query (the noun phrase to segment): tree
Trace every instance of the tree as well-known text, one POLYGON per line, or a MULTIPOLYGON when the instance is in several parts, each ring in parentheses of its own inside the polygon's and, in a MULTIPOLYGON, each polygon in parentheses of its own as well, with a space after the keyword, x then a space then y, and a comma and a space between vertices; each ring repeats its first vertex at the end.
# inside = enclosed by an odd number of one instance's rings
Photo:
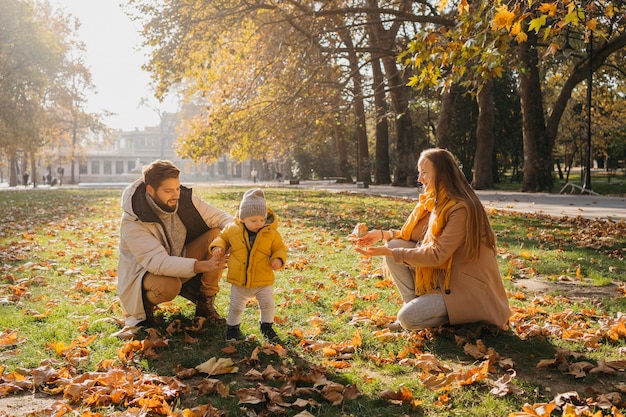
MULTIPOLYGON (((409 104, 411 100, 405 74, 395 61, 398 48, 420 23, 440 19, 432 10, 405 0, 399 2, 369 1, 365 7, 344 1, 245 2, 241 1, 188 2, 172 1, 159 6, 147 0, 133 0, 131 4, 137 19, 143 19, 146 44, 153 51, 147 68, 155 75, 158 95, 177 87, 184 90, 188 99, 205 108, 181 138, 181 151, 194 158, 213 158, 222 153, 244 157, 239 148, 251 149, 246 143, 254 135, 257 151, 273 153, 280 145, 281 152, 287 152, 304 137, 323 142, 327 136, 337 136, 336 122, 353 124, 354 128, 344 131, 355 140, 357 178, 369 179, 369 151, 366 145, 366 126, 369 95, 376 91, 380 144, 376 147, 382 161, 388 161, 381 146, 396 147, 395 183, 405 186, 408 176, 414 177, 414 133, 409 104), (375 89, 366 76, 370 62, 382 63, 384 71, 372 72, 377 78, 375 89), (380 123, 383 113, 386 121, 394 122, 388 129, 396 133, 396 141, 392 145, 381 129, 387 125, 380 123), (282 111, 285 105, 298 102, 301 111, 282 111), (288 121, 277 118, 289 113, 288 121), (266 134, 280 128, 279 134, 266 134), (384 73, 386 89, 380 78, 384 73), (389 98, 390 107, 382 105, 389 98), (274 122, 268 127, 266 121, 274 122)), ((380 178, 386 181, 383 170, 379 169, 380 178)))
POLYGON ((8 156, 11 165, 9 185, 17 185, 17 158, 20 153, 31 158, 31 176, 36 182, 36 156, 43 145, 48 144, 62 132, 61 113, 72 113, 75 141, 77 120, 86 115, 76 103, 84 102, 84 96, 77 95, 74 82, 79 76, 90 78, 86 68, 74 65, 71 60, 73 53, 80 53, 80 44, 74 38, 75 21, 55 11, 47 2, 34 3, 28 0, 8 0, 4 5, 0 24, 0 146, 8 156))
MULTIPOLYGON (((456 82, 472 83, 487 77, 499 77, 503 72, 507 60, 519 63, 520 93, 522 106, 524 149, 523 191, 549 191, 552 187, 552 152, 560 121, 574 87, 586 79, 590 69, 594 72, 601 68, 608 57, 626 46, 626 34, 622 3, 613 2, 587 1, 582 4, 569 0, 559 1, 515 1, 504 4, 484 1, 474 5, 480 12, 469 14, 470 6, 463 0, 458 3, 458 23, 453 30, 440 31, 434 30, 410 46, 409 51, 413 54, 412 61, 418 72, 413 81, 414 85, 430 84, 446 88, 456 82), (561 59, 561 70, 568 74, 554 102, 544 105, 542 92, 543 78, 541 60, 555 56, 574 33, 581 37, 577 45, 579 59, 569 66, 561 59), (427 49, 433 51, 434 64, 425 61, 423 52, 427 49), (511 39, 519 46, 513 49, 511 39), (591 43, 592 38, 598 42, 591 43)), ((439 1, 443 9, 448 6, 449 1, 439 1)))

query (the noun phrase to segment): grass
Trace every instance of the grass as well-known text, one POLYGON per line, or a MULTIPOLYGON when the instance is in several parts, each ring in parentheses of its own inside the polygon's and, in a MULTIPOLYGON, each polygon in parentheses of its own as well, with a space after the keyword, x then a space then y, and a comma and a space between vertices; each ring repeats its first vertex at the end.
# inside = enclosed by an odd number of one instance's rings
MULTIPOLYGON (((121 311, 115 293, 120 190, 41 189, 0 192, 0 210, 3 214, 0 236, 0 326, 5 336, 0 343, 0 374, 4 374, 2 387, 12 372, 26 375, 46 363, 58 369, 70 366, 77 375, 107 368, 102 364, 167 377, 175 376, 179 370, 193 368, 213 357, 233 359, 240 372, 213 377, 230 389, 227 396, 199 392, 202 374, 181 381, 191 388, 169 403, 175 413, 209 403, 229 416, 242 415, 241 406, 262 414, 268 399, 258 404, 240 403, 237 396, 245 388, 281 388, 285 393, 286 378, 301 388, 330 387, 310 376, 320 374, 342 387, 357 386, 360 397, 334 403, 319 392, 285 397, 281 409, 291 417, 302 410, 289 405, 298 397, 310 401, 307 411, 318 416, 504 416, 521 411, 524 404, 551 402, 557 394, 574 391, 592 403, 599 397, 586 389, 591 386, 605 394, 624 391, 624 372, 586 372, 584 377, 564 373, 563 366, 584 360, 595 366, 602 361, 618 361, 626 348, 626 329, 620 315, 625 309, 624 295, 613 288, 624 283, 625 224, 575 219, 556 221, 545 216, 489 212, 500 246, 498 261, 516 318, 510 330, 502 332, 460 326, 417 332, 386 333, 374 320, 391 320, 401 304, 393 285, 380 273, 380 259, 364 259, 354 251, 345 238, 357 221, 366 221, 371 228, 399 228, 415 203, 404 200, 269 187, 265 190, 269 204, 280 217, 280 229, 289 248, 288 266, 277 274, 276 295, 277 330, 284 342, 281 354, 265 349, 258 326, 258 312, 252 304, 246 309, 241 330, 255 337, 235 345, 236 351, 225 353, 224 328, 205 324, 202 328, 168 335, 165 328, 177 319, 185 326, 191 326, 194 306, 179 297, 156 312, 163 322, 159 333, 167 337, 167 345, 150 350, 144 341, 140 350, 125 358, 120 352, 129 347, 129 341, 110 336, 120 328, 121 311), (478 346, 477 337, 485 347, 516 364, 513 384, 523 392, 501 396, 489 394, 499 377, 510 373, 494 360, 487 375, 476 372, 485 359, 467 354, 468 346, 478 346), (472 383, 431 386, 425 376, 437 377, 453 371, 482 376, 472 383), (260 381, 246 375, 252 368, 262 372, 270 365, 290 377, 260 381), (535 294, 517 285, 524 280, 541 281, 549 290, 535 294), (428 371, 423 362, 430 354, 446 371, 428 371), (540 361, 556 359, 560 363, 538 368, 540 361), (335 350, 316 348, 322 345, 335 350), (605 291, 599 299, 595 293, 605 291)), ((194 191, 219 208, 234 213, 245 188, 198 188, 194 191)), ((137 404, 103 402, 95 406, 84 401, 71 404, 75 408, 109 415, 130 409, 137 404)), ((224 283, 216 304, 223 315, 227 312, 229 287, 224 283)), ((155 340, 151 334, 143 332, 137 340, 155 340)), ((34 388, 51 389, 53 381, 34 388)), ((0 405, 5 392, 0 388, 0 405)), ((161 415, 153 408, 150 415, 161 415)))

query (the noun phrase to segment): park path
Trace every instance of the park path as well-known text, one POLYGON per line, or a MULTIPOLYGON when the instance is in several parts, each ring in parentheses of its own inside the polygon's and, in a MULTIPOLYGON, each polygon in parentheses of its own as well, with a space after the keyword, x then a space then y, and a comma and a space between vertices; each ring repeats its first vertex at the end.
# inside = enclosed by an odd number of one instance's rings
MULTIPOLYGON (((626 197, 611 197, 587 195, 532 193, 486 190, 480 190, 476 192, 486 208, 548 215, 554 217, 581 217, 589 219, 604 219, 618 221, 626 221, 626 197)), ((413 199, 417 199, 419 189, 415 187, 398 187, 383 185, 370 185, 366 188, 360 188, 355 184, 343 184, 330 181, 304 181, 294 187, 320 189, 337 192, 348 192, 357 194, 374 195, 413 199)))
MULTIPOLYGON (((589 219, 604 219, 618 221, 626 221, 626 197, 609 197, 593 195, 560 194, 538 193, 527 193, 507 191, 480 190, 476 192, 486 208, 547 215, 558 218, 567 217, 581 217, 589 219)), ((417 199, 419 191, 418 187, 396 187, 388 185, 370 185, 366 188, 361 188, 356 184, 350 184, 338 183, 333 180, 311 181, 301 181, 297 184, 292 185, 273 182, 259 182, 255 184, 251 181, 239 180, 220 181, 191 183, 183 181, 187 186, 198 187, 231 185, 244 186, 283 186, 293 188, 297 188, 325 190, 332 192, 347 192, 356 194, 373 195, 411 199, 417 199)), ((128 184, 118 183, 83 183, 73 186, 66 185, 62 187, 95 188, 118 188, 122 189, 128 184)), ((9 188, 4 184, 0 184, 0 190, 25 190, 23 186, 9 188)), ((39 186, 41 190, 50 189, 50 186, 39 186)))

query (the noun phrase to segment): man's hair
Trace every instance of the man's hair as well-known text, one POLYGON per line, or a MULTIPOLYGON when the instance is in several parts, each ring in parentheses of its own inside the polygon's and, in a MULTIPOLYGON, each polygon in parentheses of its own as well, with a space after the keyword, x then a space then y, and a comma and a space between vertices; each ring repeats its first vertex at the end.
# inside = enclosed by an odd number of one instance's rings
POLYGON ((171 178, 179 178, 180 171, 170 160, 156 160, 143 169, 143 173, 144 183, 153 187, 155 190, 159 188, 163 180, 171 178))

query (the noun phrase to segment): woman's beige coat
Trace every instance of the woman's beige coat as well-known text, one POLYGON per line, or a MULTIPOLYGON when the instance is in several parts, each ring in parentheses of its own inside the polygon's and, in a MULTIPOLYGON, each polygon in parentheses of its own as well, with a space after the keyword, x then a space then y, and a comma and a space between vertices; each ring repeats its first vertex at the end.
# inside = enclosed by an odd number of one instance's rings
MULTIPOLYGON (((479 259, 469 260, 462 246, 466 238, 467 208, 459 202, 450 209, 449 217, 435 247, 423 247, 418 243, 415 248, 394 248, 392 251, 395 262, 415 267, 436 267, 442 264, 451 256, 453 257, 449 292, 442 291, 451 325, 457 324, 483 322, 502 327, 507 324, 511 313, 506 292, 499 271, 495 254, 491 248, 486 245, 481 246, 479 259)), ((411 240, 418 242, 422 240, 427 229, 428 217, 421 220, 415 228, 411 240)), ((439 280, 439 287, 442 288, 443 276, 439 280)))

